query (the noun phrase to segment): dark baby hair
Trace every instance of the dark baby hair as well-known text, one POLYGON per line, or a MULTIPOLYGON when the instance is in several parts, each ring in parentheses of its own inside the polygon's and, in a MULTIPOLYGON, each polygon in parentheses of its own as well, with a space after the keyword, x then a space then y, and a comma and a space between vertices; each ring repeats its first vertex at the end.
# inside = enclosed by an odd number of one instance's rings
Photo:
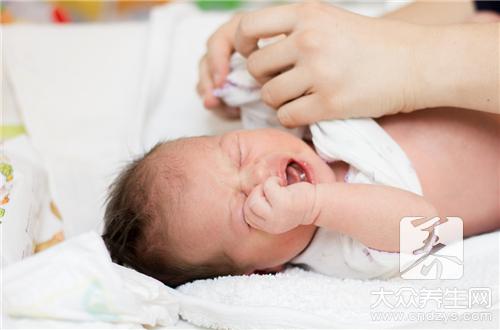
POLYGON ((142 156, 134 160, 126 166, 110 186, 106 204, 104 219, 104 231, 102 237, 114 262, 134 269, 149 276, 153 277, 169 286, 174 287, 196 279, 203 279, 223 275, 240 273, 229 260, 223 256, 212 260, 208 260, 200 265, 194 265, 183 261, 176 248, 169 238, 164 222, 176 221, 173 211, 182 196, 181 187, 185 186, 185 176, 182 170, 182 162, 177 155, 176 145, 182 144, 182 140, 159 143, 142 156), (159 186, 166 185, 168 193, 162 194, 161 202, 158 197, 159 186), (159 212, 161 206, 170 210, 166 215, 159 212), (155 162, 156 155, 161 152, 162 162, 155 162))

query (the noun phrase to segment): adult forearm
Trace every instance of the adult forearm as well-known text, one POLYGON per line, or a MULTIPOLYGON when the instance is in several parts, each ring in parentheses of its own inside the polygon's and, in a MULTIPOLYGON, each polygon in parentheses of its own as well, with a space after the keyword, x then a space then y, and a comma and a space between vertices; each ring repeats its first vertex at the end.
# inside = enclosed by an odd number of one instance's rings
POLYGON ((435 1, 417 0, 397 10, 390 12, 382 17, 393 19, 419 24, 451 24, 464 22, 465 20, 469 19, 474 12, 474 3, 470 0, 444 1, 433 0, 435 1))
POLYGON ((427 108, 443 106, 472 109, 499 114, 499 100, 500 94, 499 85, 500 73, 499 69, 500 57, 499 51, 500 39, 500 23, 490 23, 488 24, 463 24, 457 25, 424 27, 424 34, 415 54, 415 70, 414 74, 418 80, 418 87, 416 94, 418 108, 427 108))
POLYGON ((355 184, 346 184, 345 183, 317 185, 321 205, 319 213, 314 224, 318 226, 339 232, 356 239, 367 246, 378 250, 394 252, 399 250, 399 225, 402 218, 409 216, 431 217, 437 215, 435 208, 422 197, 400 189, 379 185, 355 184))

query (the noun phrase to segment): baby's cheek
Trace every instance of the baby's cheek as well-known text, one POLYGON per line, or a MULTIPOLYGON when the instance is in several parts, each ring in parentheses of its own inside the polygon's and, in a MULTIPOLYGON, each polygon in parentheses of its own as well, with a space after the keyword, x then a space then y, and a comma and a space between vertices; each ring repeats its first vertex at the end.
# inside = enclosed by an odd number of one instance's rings
POLYGON ((273 260, 275 256, 271 256, 276 247, 274 244, 270 244, 271 240, 267 233, 257 230, 251 229, 244 237, 240 237, 235 240, 235 244, 233 248, 227 252, 238 265, 245 267, 257 269, 262 268, 263 264, 267 264, 269 260, 273 260))

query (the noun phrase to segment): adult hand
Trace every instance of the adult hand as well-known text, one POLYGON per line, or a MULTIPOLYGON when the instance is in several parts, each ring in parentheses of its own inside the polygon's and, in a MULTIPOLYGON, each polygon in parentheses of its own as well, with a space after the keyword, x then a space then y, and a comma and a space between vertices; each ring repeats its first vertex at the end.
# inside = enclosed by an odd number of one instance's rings
POLYGON ((415 61, 415 45, 422 36, 419 26, 399 21, 369 18, 345 11, 328 4, 316 3, 303 3, 267 8, 246 14, 241 18, 235 38, 235 49, 248 58, 247 66, 250 73, 262 84, 262 98, 265 103, 278 110, 278 118, 284 126, 302 125, 325 119, 353 117, 377 117, 392 113, 412 111, 420 106, 416 102, 420 88, 415 61), (260 49, 256 48, 258 39, 284 34, 286 38, 260 49))
POLYGON ((216 113, 225 117, 234 118, 239 117, 239 109, 227 106, 222 100, 213 95, 214 89, 222 86, 229 71, 229 63, 231 55, 234 51, 234 36, 241 17, 241 15, 237 14, 224 24, 217 29, 207 41, 207 52, 201 59, 199 65, 199 80, 197 86, 197 92, 203 99, 204 106, 208 109, 216 112, 216 113))
POLYGON ((417 25, 395 20, 365 17, 344 11, 328 4, 314 3, 304 3, 285 6, 268 8, 244 15, 241 19, 235 38, 235 49, 248 58, 247 67, 252 75, 263 84, 262 97, 267 104, 278 110, 278 117, 285 126, 302 125, 325 119, 355 117, 375 117, 420 109, 448 106, 500 114, 499 81, 499 59, 498 37, 499 23, 435 25, 417 25), (285 33, 287 38, 261 49, 257 49, 257 40, 285 33))

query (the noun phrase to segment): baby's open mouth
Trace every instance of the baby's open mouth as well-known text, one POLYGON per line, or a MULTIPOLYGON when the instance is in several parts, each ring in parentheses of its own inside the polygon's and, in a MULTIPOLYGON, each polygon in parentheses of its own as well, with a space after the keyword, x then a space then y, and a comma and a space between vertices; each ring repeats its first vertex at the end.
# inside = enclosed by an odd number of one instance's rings
POLYGON ((309 182, 306 172, 300 164, 292 160, 288 163, 285 171, 286 175, 287 185, 289 185, 300 182, 309 182))

